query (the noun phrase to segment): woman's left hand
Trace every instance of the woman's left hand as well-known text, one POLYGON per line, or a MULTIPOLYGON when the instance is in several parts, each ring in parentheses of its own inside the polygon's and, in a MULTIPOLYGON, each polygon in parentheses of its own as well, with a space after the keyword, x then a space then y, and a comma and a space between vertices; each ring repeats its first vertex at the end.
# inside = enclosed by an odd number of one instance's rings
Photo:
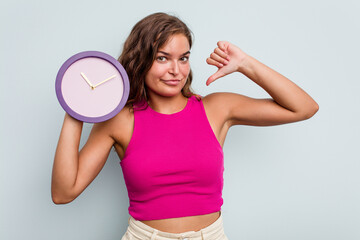
POLYGON ((228 42, 224 41, 219 41, 217 44, 218 46, 211 55, 207 58, 206 62, 210 65, 214 65, 214 66, 218 67, 218 71, 208 78, 206 84, 207 86, 211 83, 217 79, 237 71, 240 71, 242 67, 244 67, 247 54, 243 52, 240 48, 228 42))

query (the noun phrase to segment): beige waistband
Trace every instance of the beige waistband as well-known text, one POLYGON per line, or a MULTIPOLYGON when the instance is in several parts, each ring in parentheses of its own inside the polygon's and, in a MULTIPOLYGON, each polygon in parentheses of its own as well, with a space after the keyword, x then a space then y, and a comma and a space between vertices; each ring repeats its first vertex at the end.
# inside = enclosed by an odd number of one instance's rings
POLYGON ((218 239, 224 234, 223 223, 222 215, 220 213, 220 216, 215 222, 208 226, 204 228, 197 231, 189 231, 181 233, 174 233, 164 232, 151 227, 145 224, 140 221, 135 220, 131 215, 128 220, 129 226, 128 230, 134 235, 140 239, 163 240, 173 239, 180 240, 214 240, 218 239))

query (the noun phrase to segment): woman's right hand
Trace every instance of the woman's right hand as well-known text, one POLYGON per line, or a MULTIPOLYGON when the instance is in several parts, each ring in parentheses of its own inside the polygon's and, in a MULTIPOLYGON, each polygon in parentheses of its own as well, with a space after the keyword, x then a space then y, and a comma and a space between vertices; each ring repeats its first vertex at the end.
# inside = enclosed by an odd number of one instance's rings
POLYGON ((102 169, 106 161, 114 141, 110 134, 111 133, 109 121, 94 124, 88 139, 83 148, 79 152, 79 146, 82 130, 83 122, 76 120, 66 113, 59 139, 55 155, 53 167, 52 178, 51 191, 53 202, 57 204, 62 204, 70 202, 73 200, 89 185, 102 169))

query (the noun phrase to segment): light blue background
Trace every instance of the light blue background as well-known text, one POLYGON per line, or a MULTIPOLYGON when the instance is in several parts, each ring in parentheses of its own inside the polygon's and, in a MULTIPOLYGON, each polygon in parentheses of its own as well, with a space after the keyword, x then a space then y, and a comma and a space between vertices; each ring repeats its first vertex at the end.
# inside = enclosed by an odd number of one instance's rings
MULTIPOLYGON (((247 53, 291 79, 311 95, 320 105, 320 111, 311 119, 301 122, 271 127, 234 126, 230 130, 224 145, 225 161, 225 177, 223 214, 225 231, 230 240, 320 240, 351 240, 360 239, 359 143, 360 91, 359 79, 360 1, 279 1, 254 0, 240 1, 168 1, 89 1, 24 1, 3 0, 0 4, 1 35, 0 40, 0 100, 1 104, 0 145, 0 239, 9 240, 17 239, 119 240, 126 230, 128 215, 128 198, 118 157, 112 152, 103 170, 90 186, 72 204, 56 205, 51 202, 50 188, 53 159, 64 116, 64 112, 57 100, 54 87, 56 74, 63 62, 77 52, 88 50, 103 51, 117 58, 120 54, 123 43, 135 23, 150 13, 161 11, 175 14, 185 21, 195 34, 195 43, 192 50, 191 61, 194 74, 193 90, 202 95, 220 91, 234 92, 258 98, 268 97, 267 93, 241 74, 233 74, 218 80, 207 88, 205 81, 216 69, 206 64, 205 60, 216 46, 217 40, 229 40, 247 53)), ((81 146, 85 143, 92 125, 84 124, 81 146)))

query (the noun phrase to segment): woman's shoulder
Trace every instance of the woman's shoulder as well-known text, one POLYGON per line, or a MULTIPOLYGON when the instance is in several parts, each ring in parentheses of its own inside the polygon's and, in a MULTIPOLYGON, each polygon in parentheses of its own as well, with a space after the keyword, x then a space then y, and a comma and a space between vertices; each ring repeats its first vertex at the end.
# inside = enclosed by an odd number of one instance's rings
POLYGON ((214 92, 216 93, 211 93, 207 95, 201 97, 203 103, 207 108, 216 109, 223 107, 222 108, 226 107, 226 100, 231 93, 223 92, 214 92))
POLYGON ((110 127, 111 136, 114 140, 116 144, 120 145, 123 149, 128 144, 131 138, 133 132, 134 124, 134 112, 132 108, 128 106, 126 106, 115 116, 112 119, 108 120, 109 129, 110 127))
POLYGON ((124 130, 129 128, 133 125, 134 121, 134 109, 129 106, 125 106, 113 119, 113 123, 112 124, 114 125, 115 129, 119 129, 124 130))
POLYGON ((119 113, 112 118, 106 121, 106 124, 110 126, 108 127, 113 127, 117 128, 123 126, 121 125, 126 125, 133 120, 133 111, 129 106, 125 106, 119 113))
POLYGON ((225 92, 216 92, 203 96, 202 99, 203 105, 207 114, 208 115, 213 116, 216 118, 220 118, 224 121, 227 121, 229 117, 229 107, 230 103, 229 102, 233 93, 225 92))
POLYGON ((203 103, 210 106, 208 107, 217 108, 227 108, 227 106, 231 105, 232 101, 237 100, 235 101, 239 101, 243 99, 241 98, 246 98, 246 96, 240 94, 229 92, 215 92, 202 97, 203 103))

